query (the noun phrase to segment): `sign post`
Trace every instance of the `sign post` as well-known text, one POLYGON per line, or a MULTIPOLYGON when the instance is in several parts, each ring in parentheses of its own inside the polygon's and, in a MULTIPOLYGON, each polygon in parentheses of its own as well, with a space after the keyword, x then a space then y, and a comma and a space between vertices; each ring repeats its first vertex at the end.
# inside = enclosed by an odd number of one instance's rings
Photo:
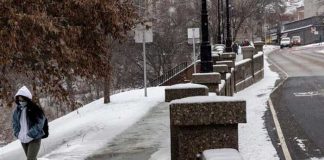
POLYGON ((153 41, 153 37, 152 24, 151 22, 147 22, 143 24, 139 24, 136 26, 135 33, 135 42, 138 43, 143 43, 143 57, 144 79, 144 96, 147 97, 147 83, 146 66, 146 43, 154 42, 153 41))
POLYGON ((192 42, 193 46, 193 58, 192 58, 194 65, 194 73, 196 73, 196 55, 195 50, 196 46, 195 45, 196 43, 200 43, 199 40, 200 37, 199 28, 188 28, 188 43, 191 44, 192 42))

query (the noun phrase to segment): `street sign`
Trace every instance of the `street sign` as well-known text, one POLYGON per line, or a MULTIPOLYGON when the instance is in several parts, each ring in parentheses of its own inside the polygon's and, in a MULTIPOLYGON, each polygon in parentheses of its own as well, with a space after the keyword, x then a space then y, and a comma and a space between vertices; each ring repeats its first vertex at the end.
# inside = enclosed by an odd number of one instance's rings
POLYGON ((135 36, 134 38, 136 43, 142 43, 143 45, 143 51, 144 75, 144 96, 147 97, 147 83, 146 66, 146 43, 154 42, 153 41, 153 35, 152 28, 152 24, 151 22, 147 22, 143 24, 138 24, 136 27, 135 32, 135 36))
POLYGON ((143 40, 144 36, 143 35, 145 31, 145 43, 149 43, 153 42, 153 34, 152 27, 147 27, 149 26, 144 24, 144 27, 142 24, 138 24, 136 27, 135 32, 135 36, 134 38, 136 43, 143 43, 143 40))
POLYGON ((196 38, 200 38, 200 28, 188 28, 188 39, 196 38))

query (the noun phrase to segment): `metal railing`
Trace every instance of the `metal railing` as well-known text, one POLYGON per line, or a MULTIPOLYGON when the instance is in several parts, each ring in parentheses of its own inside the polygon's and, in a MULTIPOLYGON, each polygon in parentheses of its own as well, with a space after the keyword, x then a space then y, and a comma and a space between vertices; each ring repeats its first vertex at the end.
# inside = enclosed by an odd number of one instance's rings
POLYGON ((180 64, 168 71, 166 73, 155 79, 151 82, 150 81, 150 86, 159 86, 166 82, 166 81, 170 79, 176 75, 189 66, 190 62, 184 62, 180 64))

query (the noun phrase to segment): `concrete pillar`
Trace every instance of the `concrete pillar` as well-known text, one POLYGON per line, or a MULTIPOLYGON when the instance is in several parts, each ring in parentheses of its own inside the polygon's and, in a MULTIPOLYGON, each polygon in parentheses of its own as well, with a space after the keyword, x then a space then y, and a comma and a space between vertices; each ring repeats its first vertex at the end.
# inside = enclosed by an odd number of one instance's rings
POLYGON ((213 65, 213 71, 216 72, 220 73, 221 75, 221 79, 224 79, 225 81, 226 77, 226 73, 230 72, 229 71, 229 69, 227 65, 225 64, 220 64, 216 65, 213 65))
POLYGON ((199 73, 193 74, 192 83, 201 84, 207 86, 209 90, 209 92, 215 92, 216 94, 218 93, 219 85, 221 82, 221 76, 220 74, 215 72, 210 72, 212 73, 199 73))
POLYGON ((236 54, 233 52, 226 52, 221 54, 220 53, 221 60, 224 60, 222 61, 227 60, 235 61, 236 59, 236 54))
POLYGON ((218 61, 217 60, 216 65, 225 64, 228 66, 229 70, 231 70, 231 68, 235 68, 235 62, 231 60, 228 60, 224 61, 218 61))
POLYGON ((213 51, 212 54, 213 65, 214 63, 215 65, 217 61, 220 61, 220 54, 217 52, 213 51))
POLYGON ((187 97, 196 96, 208 96, 208 87, 203 85, 188 83, 184 84, 178 84, 170 86, 165 88, 165 102, 169 102, 176 99, 179 99, 187 97))
POLYGON ((263 47, 265 43, 261 41, 257 41, 259 42, 254 42, 255 50, 256 54, 257 53, 261 51, 263 52, 263 47))
POLYGON ((238 149, 238 123, 246 123, 246 101, 232 97, 216 96, 200 96, 198 97, 190 97, 173 101, 170 105, 170 115, 171 137, 171 160, 196 160, 196 155, 208 149, 229 148, 238 149))
POLYGON ((251 46, 243 46, 245 47, 241 47, 243 56, 243 59, 247 59, 248 58, 253 59, 253 55, 255 54, 255 48, 251 46))

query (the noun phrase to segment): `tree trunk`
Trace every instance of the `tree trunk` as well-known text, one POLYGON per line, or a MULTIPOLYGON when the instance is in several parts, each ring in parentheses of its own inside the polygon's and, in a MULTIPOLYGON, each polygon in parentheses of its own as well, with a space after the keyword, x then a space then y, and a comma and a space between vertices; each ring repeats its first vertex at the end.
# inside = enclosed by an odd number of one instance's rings
POLYGON ((104 104, 106 104, 110 102, 110 88, 111 82, 110 84, 111 78, 111 68, 112 70, 110 63, 110 58, 108 58, 106 66, 106 69, 107 73, 104 79, 104 104))
POLYGON ((106 104, 110 102, 110 77, 107 75, 104 80, 104 104, 106 104))

